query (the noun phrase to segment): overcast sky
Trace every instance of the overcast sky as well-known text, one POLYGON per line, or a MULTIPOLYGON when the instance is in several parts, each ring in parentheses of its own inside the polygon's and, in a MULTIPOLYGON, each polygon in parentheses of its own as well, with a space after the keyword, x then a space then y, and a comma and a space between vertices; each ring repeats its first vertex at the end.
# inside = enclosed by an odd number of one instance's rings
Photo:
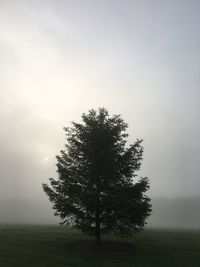
POLYGON ((129 139, 132 143, 137 138, 144 138, 144 158, 141 174, 149 177, 151 183, 150 196, 181 197, 200 196, 200 108, 199 104, 200 98, 200 1, 196 0, 81 0, 28 0, 0 0, 0 120, 1 124, 0 135, 0 199, 20 199, 48 201, 41 188, 41 183, 46 182, 49 177, 56 177, 55 157, 64 146, 64 135, 63 126, 69 126, 72 120, 79 120, 82 113, 87 111, 91 108, 106 107, 111 114, 121 114, 129 126, 129 139))

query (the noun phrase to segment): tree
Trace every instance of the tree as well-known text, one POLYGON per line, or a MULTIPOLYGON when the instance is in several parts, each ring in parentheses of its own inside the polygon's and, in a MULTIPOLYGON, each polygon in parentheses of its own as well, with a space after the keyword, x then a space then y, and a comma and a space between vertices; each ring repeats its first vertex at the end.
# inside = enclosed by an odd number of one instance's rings
POLYGON ((64 129, 67 141, 65 148, 57 158, 57 166, 58 180, 50 178, 50 186, 43 183, 43 188, 53 205, 53 209, 56 210, 55 215, 60 216, 63 221, 61 223, 69 223, 84 232, 95 236, 98 244, 101 244, 101 235, 110 232, 123 235, 130 235, 143 229, 147 218, 151 212, 151 208, 150 199, 144 194, 149 188, 149 182, 147 177, 138 179, 136 172, 140 169, 143 153, 142 140, 137 140, 133 145, 127 145, 127 140, 128 134, 126 133, 127 125, 120 115, 109 116, 108 111, 101 107, 98 111, 93 110, 89 110, 88 114, 82 114, 82 123, 72 122, 72 126, 64 129), (135 178, 138 181, 134 182, 135 178))

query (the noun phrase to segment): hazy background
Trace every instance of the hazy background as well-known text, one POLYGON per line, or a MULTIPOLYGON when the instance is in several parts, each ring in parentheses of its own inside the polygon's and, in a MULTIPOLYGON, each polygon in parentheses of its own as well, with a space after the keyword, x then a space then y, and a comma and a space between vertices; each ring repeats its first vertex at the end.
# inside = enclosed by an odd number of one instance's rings
POLYGON ((0 172, 0 222, 17 222, 50 223, 60 221, 55 219, 48 200, 42 191, 41 184, 47 182, 47 178, 56 176, 55 157, 64 146, 64 137, 63 126, 69 126, 70 121, 80 119, 81 114, 91 108, 106 107, 111 114, 122 114, 129 127, 129 139, 132 143, 137 138, 143 138, 145 151, 141 174, 149 177, 151 184, 149 194, 153 199, 153 214, 149 224, 156 226, 200 227, 200 178, 200 164, 199 160, 200 148, 200 108, 199 104, 200 96, 200 27, 200 1, 196 0, 75 0, 65 0, 0 0, 0 172))

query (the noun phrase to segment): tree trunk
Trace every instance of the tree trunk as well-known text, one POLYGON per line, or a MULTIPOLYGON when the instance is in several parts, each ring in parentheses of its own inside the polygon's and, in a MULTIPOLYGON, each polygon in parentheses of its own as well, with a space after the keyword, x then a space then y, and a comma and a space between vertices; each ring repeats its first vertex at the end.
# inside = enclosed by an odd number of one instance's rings
POLYGON ((99 212, 96 212, 96 226, 95 233, 96 243, 99 247, 101 244, 101 236, 100 221, 100 216, 99 212))

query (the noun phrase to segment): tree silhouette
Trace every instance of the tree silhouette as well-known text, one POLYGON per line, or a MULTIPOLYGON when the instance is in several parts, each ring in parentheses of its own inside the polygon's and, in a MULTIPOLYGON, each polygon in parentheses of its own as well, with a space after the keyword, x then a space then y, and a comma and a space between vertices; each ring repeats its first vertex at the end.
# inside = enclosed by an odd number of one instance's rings
POLYGON ((108 111, 102 107, 98 111, 93 110, 89 110, 88 114, 82 114, 82 123, 72 122, 72 126, 64 129, 67 141, 65 147, 57 158, 57 167, 58 179, 50 178, 50 186, 43 183, 43 188, 53 205, 53 209, 56 210, 55 215, 60 216, 64 223, 69 223, 84 232, 95 236, 98 244, 100 244, 102 234, 111 232, 117 234, 126 235, 130 235, 143 229, 147 218, 151 212, 151 208, 150 199, 144 194, 149 188, 148 177, 137 179, 136 171, 140 169, 143 153, 142 140, 137 140, 133 145, 127 145, 127 140, 128 134, 126 133, 127 125, 120 115, 109 116, 108 111))

